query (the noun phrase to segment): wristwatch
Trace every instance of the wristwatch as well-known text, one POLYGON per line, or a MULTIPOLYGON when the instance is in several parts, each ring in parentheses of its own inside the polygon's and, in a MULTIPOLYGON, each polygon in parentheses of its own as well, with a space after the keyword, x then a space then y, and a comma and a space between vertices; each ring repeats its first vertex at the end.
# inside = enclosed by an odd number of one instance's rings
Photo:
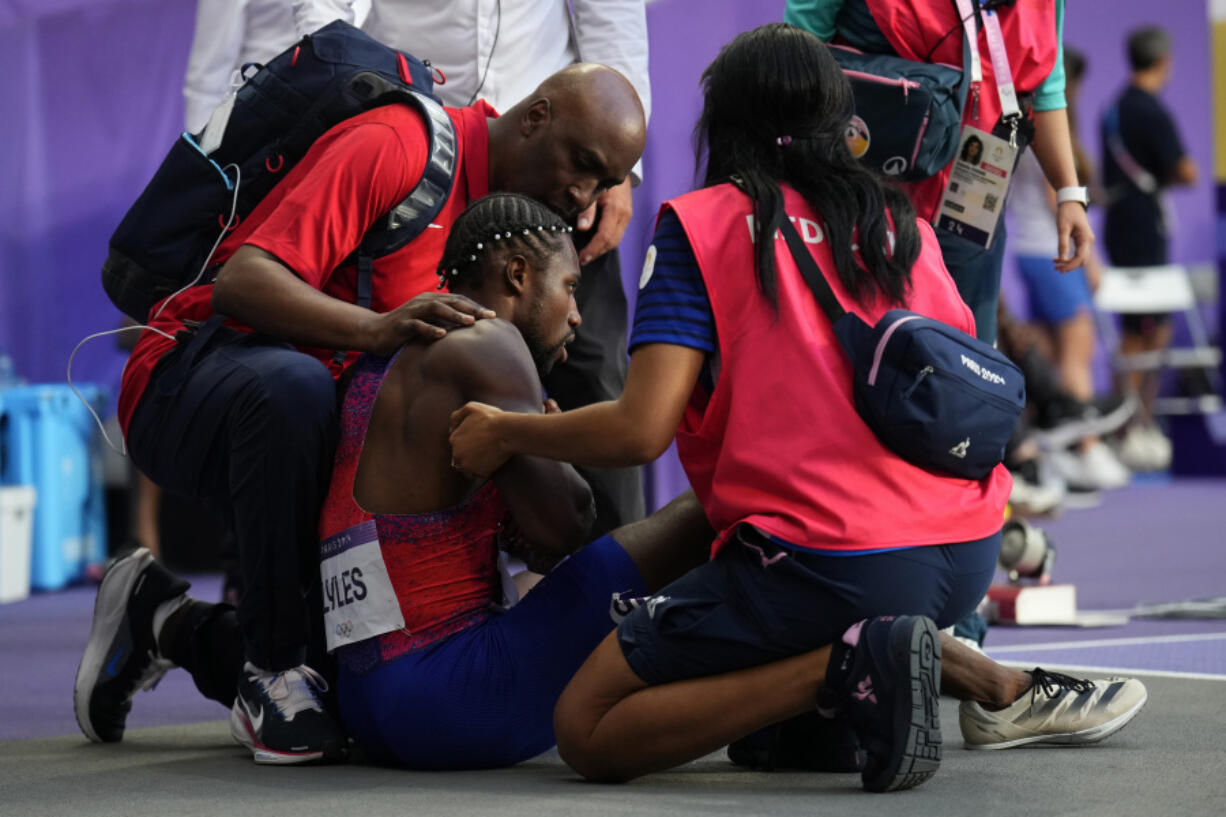
POLYGON ((1061 187, 1057 192, 1057 203, 1071 202, 1077 202, 1088 208, 1089 200, 1089 192, 1087 187, 1081 186, 1061 187))

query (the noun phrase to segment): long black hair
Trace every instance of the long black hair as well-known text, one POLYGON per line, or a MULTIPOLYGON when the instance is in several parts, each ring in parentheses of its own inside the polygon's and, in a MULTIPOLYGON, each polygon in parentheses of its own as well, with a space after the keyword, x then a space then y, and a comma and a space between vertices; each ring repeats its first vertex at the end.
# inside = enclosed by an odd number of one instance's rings
POLYGON ((437 272, 441 280, 440 287, 481 286, 485 260, 493 253, 505 250, 525 252, 539 266, 547 255, 559 250, 564 242, 571 242, 571 227, 558 215, 542 203, 521 194, 499 192, 490 194, 471 203, 455 221, 448 235, 437 272))
POLYGON ((761 289, 774 304, 776 300, 774 241, 770 239, 785 216, 779 182, 790 184, 821 216, 841 284, 864 307, 880 296, 901 304, 910 282, 910 270, 919 253, 920 241, 914 210, 907 197, 855 160, 846 143, 846 132, 855 108, 850 85, 825 45, 811 33, 784 23, 771 23, 744 33, 725 46, 703 74, 704 108, 695 130, 697 166, 706 161, 704 187, 733 181, 752 199, 756 236, 755 267, 761 289), (886 210, 893 223, 894 239, 891 246, 886 210))

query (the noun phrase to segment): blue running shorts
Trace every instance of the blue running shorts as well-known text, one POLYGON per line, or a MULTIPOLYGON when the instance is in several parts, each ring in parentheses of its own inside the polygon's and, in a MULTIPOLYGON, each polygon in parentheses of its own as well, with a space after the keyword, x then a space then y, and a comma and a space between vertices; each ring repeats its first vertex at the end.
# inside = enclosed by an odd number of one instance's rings
POLYGON ((1027 290, 1032 315, 1041 322, 1054 326, 1073 318, 1079 311, 1092 309, 1092 299, 1083 268, 1064 273, 1057 271, 1051 258, 1035 256, 1018 256, 1016 260, 1019 272, 1027 290))
POLYGON ((607 535, 586 546, 551 572, 516 606, 458 634, 360 674, 341 665, 336 686, 344 725, 370 760, 422 770, 482 769, 509 766, 544 752, 553 746, 552 709, 568 681, 615 624, 609 613, 614 593, 640 596, 646 591, 634 562, 617 542, 607 535))

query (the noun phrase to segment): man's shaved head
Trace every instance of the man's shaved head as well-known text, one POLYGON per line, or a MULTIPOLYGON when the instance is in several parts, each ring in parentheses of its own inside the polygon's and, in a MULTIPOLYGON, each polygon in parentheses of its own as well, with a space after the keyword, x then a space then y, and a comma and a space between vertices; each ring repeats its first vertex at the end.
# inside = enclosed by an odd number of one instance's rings
POLYGON ((598 132, 621 132, 619 137, 628 146, 636 147, 640 155, 645 141, 646 123, 642 104, 632 85, 621 73, 607 66, 594 63, 578 63, 567 67, 545 79, 529 99, 548 98, 565 110, 579 111, 598 132))
POLYGON ((590 204, 598 193, 621 182, 641 155, 646 136, 646 123, 642 105, 632 85, 616 70, 596 63, 574 64, 548 77, 535 91, 490 124, 490 189, 522 193, 544 202, 569 221, 590 204))

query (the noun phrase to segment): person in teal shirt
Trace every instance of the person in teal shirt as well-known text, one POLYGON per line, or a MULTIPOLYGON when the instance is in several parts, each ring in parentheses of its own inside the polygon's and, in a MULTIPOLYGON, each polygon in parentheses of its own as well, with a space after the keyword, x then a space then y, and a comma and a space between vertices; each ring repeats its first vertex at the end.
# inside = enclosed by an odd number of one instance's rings
MULTIPOLYGON (((1060 238, 1059 255, 1053 262, 1062 273, 1082 267, 1095 238, 1085 214, 1084 189, 1078 185, 1071 146, 1065 98, 1065 76, 1061 46, 1063 33, 1064 0, 1050 0, 1053 4, 1055 64, 1029 95, 1035 132, 1032 147, 1048 181, 1061 195, 1056 218, 1060 238)), ((784 21, 810 31, 825 42, 837 40, 869 53, 898 54, 897 43, 917 34, 900 30, 892 34, 878 22, 886 0, 787 0, 784 21)), ((967 304, 974 313, 978 337, 992 344, 996 334, 996 313, 1005 241, 1002 223, 990 247, 985 249, 944 230, 937 230, 945 262, 967 304)), ((910 6, 920 18, 925 3, 941 3, 941 12, 954 5, 948 0, 917 0, 910 6)), ((1022 13, 1022 9, 1003 4, 999 10, 1001 16, 1022 13)), ((991 60, 985 44, 987 38, 980 37, 980 49, 985 63, 991 60)), ((1016 81, 1019 69, 1013 66, 1016 81)))

